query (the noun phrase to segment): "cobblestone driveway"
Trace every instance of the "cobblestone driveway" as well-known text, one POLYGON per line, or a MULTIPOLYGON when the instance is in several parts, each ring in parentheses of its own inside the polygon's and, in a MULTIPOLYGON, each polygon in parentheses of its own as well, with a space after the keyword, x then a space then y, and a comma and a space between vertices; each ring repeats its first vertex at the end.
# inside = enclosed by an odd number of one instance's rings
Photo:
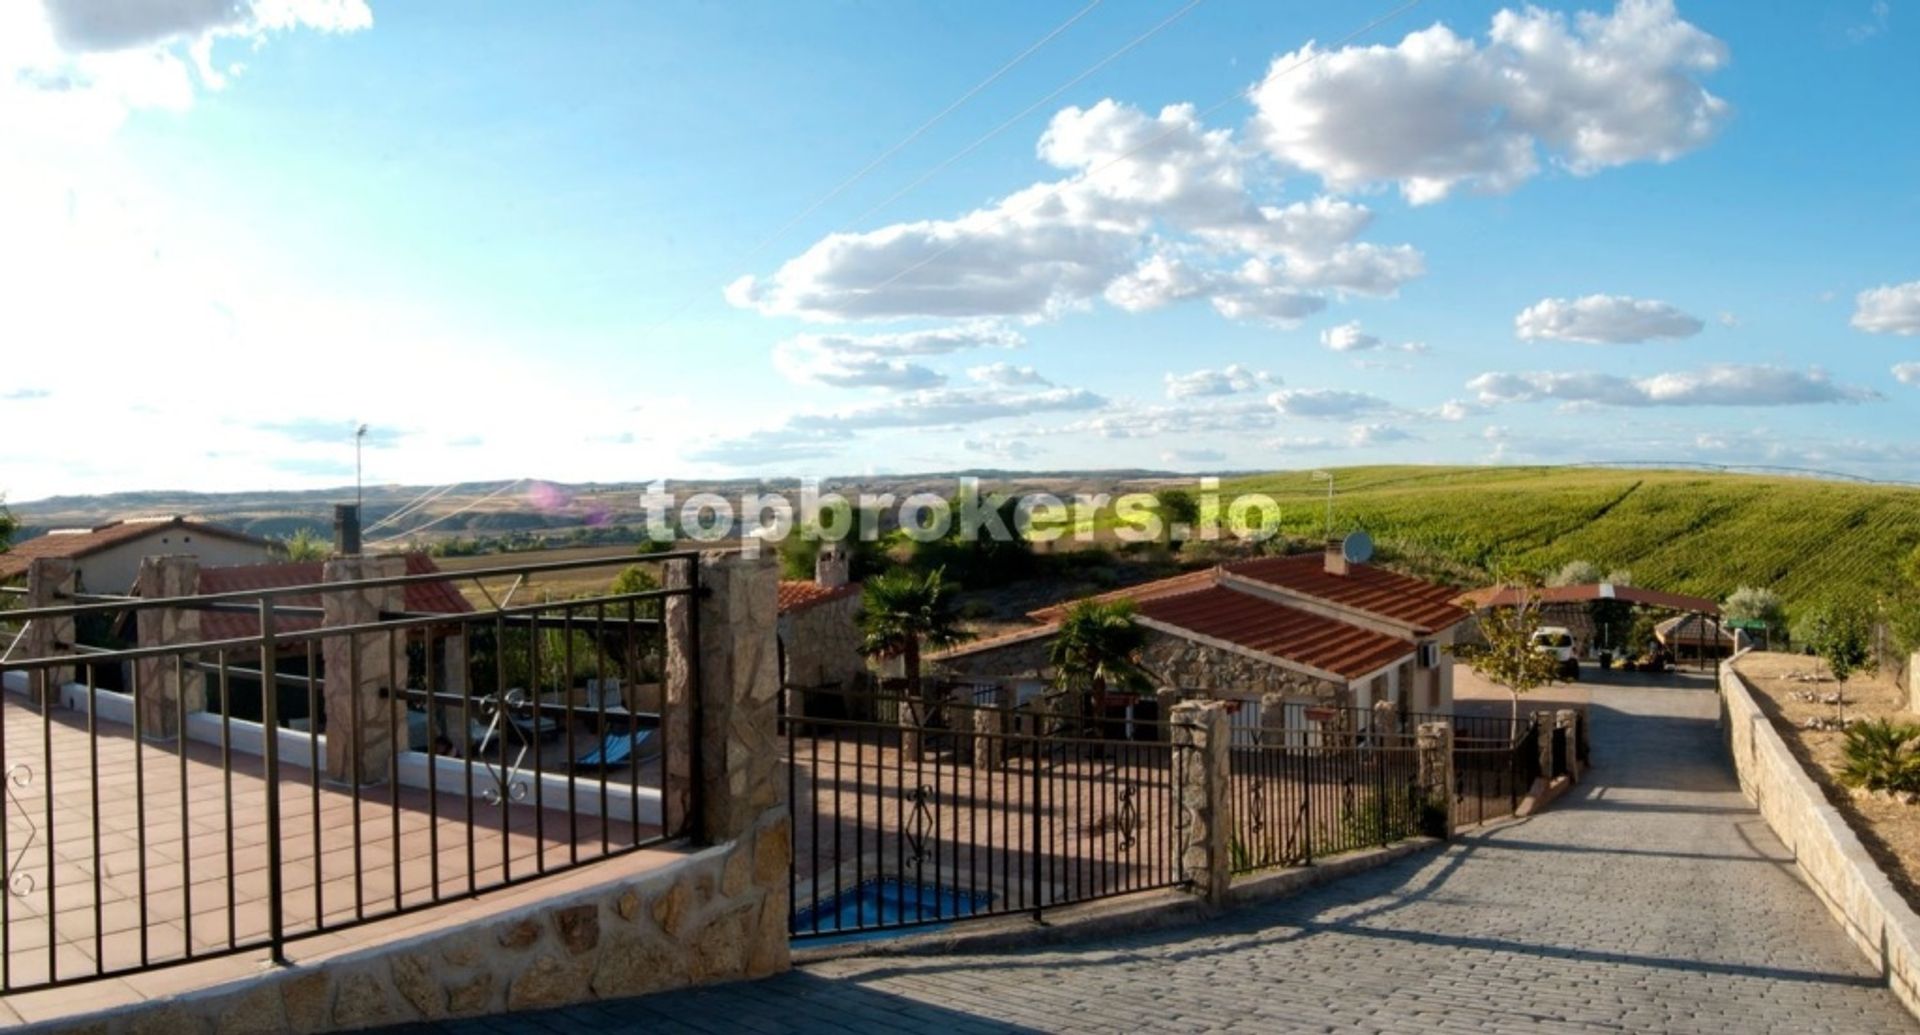
POLYGON ((1215 922, 1060 947, 979 955, 832 961, 757 983, 448 1025, 450 1031, 519 1033, 600 1030, 697 1033, 837 1031, 1634 1032, 1920 1032, 1794 873, 1784 850, 1738 792, 1718 743, 1711 692, 1619 689, 1595 693, 1597 773, 1549 813, 1300 896, 1247 909, 1215 922))

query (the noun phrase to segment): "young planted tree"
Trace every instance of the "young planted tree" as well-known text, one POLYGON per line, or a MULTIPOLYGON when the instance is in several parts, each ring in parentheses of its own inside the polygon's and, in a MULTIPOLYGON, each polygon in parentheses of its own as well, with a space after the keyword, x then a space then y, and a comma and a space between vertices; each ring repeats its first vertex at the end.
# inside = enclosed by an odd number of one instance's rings
POLYGON ((1835 681, 1844 685, 1855 673, 1871 675, 1878 669, 1873 646, 1873 630, 1878 608, 1864 596, 1848 595, 1825 602, 1807 616, 1798 635, 1826 664, 1835 681))
POLYGON ((1521 696, 1557 680, 1559 665, 1554 656, 1535 647, 1531 639, 1539 626, 1537 597, 1528 592, 1515 607, 1492 607, 1480 615, 1479 627, 1484 643, 1462 643, 1448 648, 1452 654, 1483 678, 1508 690, 1511 696, 1511 730, 1518 734, 1518 707, 1521 696))
POLYGON ((1140 692, 1152 688, 1151 678, 1140 662, 1146 639, 1145 630, 1135 622, 1133 602, 1124 600, 1111 602, 1084 601, 1073 606, 1064 617, 1049 649, 1048 661, 1054 671, 1054 688, 1072 702, 1081 721, 1091 724, 1100 698, 1108 691, 1140 692))
POLYGON ((901 657, 910 700, 909 725, 923 728, 932 717, 934 701, 922 678, 921 663, 923 649, 951 646, 971 638, 972 634, 960 627, 954 587, 945 581, 942 569, 921 574, 908 570, 896 570, 865 581, 861 621, 863 633, 862 652, 870 657, 901 657))
POLYGON ((1162 534, 1170 546, 1175 549, 1196 529, 1201 517, 1201 508, 1198 500, 1187 489, 1169 488, 1154 492, 1155 510, 1162 524, 1162 534))

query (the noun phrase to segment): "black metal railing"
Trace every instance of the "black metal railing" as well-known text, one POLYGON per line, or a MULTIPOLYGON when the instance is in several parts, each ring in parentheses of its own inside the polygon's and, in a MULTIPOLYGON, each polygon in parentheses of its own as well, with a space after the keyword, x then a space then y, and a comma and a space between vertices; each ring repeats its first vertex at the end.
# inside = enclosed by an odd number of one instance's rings
POLYGON ((644 559, 685 573, 663 589, 450 613, 390 612, 358 624, 322 626, 319 609, 295 601, 380 589, 626 566, 633 558, 554 562, 147 600, 115 597, 6 614, 22 627, 106 615, 167 624, 173 614, 226 615, 221 637, 137 646, 53 645, 71 655, 0 659, 0 868, 0 991, 12 993, 259 950, 283 961, 288 942, 422 909, 696 833, 698 806, 666 792, 666 753, 698 742, 697 715, 672 715, 662 692, 671 655, 682 651, 697 680, 696 619, 681 638, 666 635, 666 602, 699 593, 697 554, 669 552, 644 559))
MULTIPOLYGON (((794 826, 791 931, 799 939, 918 927, 977 917, 1041 913, 1057 906, 1185 883, 1179 848, 1178 752, 1164 728, 1134 728, 1139 740, 1077 735, 1062 717, 983 709, 970 699, 927 712, 924 724, 794 716, 785 720, 794 826), (995 719, 982 730, 973 718, 984 711, 995 719)), ((881 702, 888 714, 913 714, 914 701, 881 702)))
POLYGON ((1270 745, 1241 743, 1232 745, 1229 782, 1230 856, 1234 873, 1278 866, 1303 865, 1319 857, 1387 844, 1422 833, 1426 826, 1425 794, 1419 783, 1418 750, 1411 746, 1378 746, 1348 741, 1313 745, 1270 745))

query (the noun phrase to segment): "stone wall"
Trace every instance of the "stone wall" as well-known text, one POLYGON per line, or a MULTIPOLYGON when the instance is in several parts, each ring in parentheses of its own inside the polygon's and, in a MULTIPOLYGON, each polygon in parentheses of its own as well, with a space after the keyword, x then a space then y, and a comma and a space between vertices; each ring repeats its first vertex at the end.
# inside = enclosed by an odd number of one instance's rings
MULTIPOLYGON (((1332 703, 1346 703, 1348 695, 1344 683, 1321 679, 1259 659, 1153 629, 1147 629, 1142 663, 1157 685, 1207 692, 1213 696, 1252 697, 1278 692, 1294 698, 1312 698, 1332 703)), ((930 663, 931 669, 948 678, 991 681, 1045 671, 1051 637, 1039 637, 930 663)))
POLYGON ((857 593, 846 596, 796 610, 780 617, 779 628, 786 663, 785 682, 791 686, 810 688, 832 686, 850 690, 858 677, 867 671, 866 658, 860 652, 862 636, 859 620, 863 600, 857 593))
POLYGON ((657 870, 552 898, 499 916, 308 965, 298 964, 204 992, 31 1028, 36 1031, 99 1035, 318 1032, 493 1014, 644 994, 703 983, 771 975, 788 967, 787 910, 791 829, 785 809, 769 812, 748 835, 657 870))
POLYGON ((1776 835, 1793 853, 1800 873, 1857 946, 1884 975, 1894 993, 1916 1016, 1920 1016, 1920 918, 1911 910, 1847 824, 1791 753, 1758 704, 1737 669, 1737 660, 1720 665, 1721 718, 1743 792, 1754 801, 1776 835))

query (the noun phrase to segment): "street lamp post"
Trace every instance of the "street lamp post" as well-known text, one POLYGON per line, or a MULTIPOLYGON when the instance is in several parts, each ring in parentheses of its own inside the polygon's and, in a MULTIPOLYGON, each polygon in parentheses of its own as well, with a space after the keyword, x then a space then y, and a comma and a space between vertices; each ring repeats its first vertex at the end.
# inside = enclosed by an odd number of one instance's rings
POLYGON ((1331 539, 1334 498, 1334 476, 1331 472, 1323 470, 1314 470, 1311 475, 1314 480, 1325 480, 1327 484, 1326 521, 1326 536, 1331 539))
POLYGON ((362 472, 362 446, 364 438, 368 431, 368 426, 362 423, 357 426, 355 434, 356 474, 356 509, 362 508, 363 503, 362 472))

